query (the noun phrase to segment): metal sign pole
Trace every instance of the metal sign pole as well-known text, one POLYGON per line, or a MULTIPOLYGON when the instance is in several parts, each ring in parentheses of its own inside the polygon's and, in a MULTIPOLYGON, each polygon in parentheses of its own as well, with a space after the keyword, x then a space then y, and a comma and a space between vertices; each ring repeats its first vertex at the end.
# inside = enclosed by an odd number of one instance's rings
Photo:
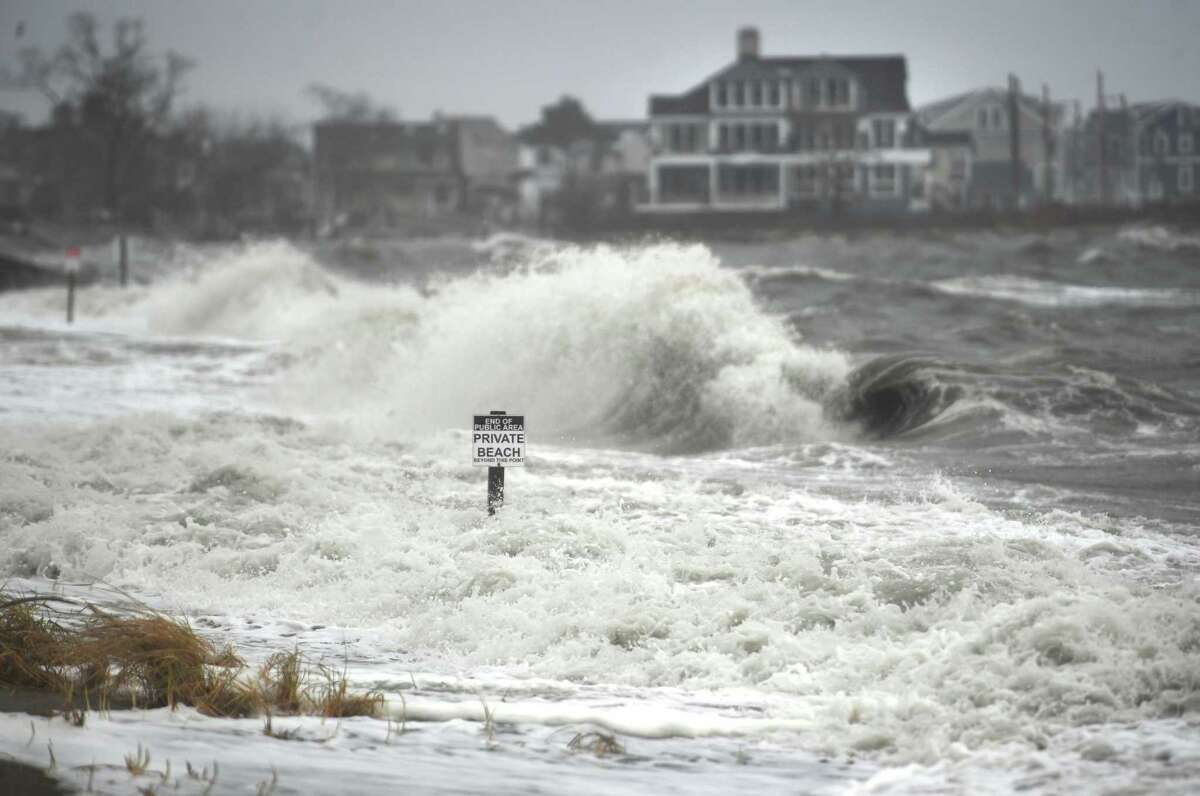
MULTIPOLYGON (((504 497, 504 485, 505 475, 503 466, 488 466, 488 494, 487 503, 489 515, 494 515, 497 509, 503 505, 504 497)), ((490 415, 505 415, 505 410, 491 410, 490 415)))
POLYGON ((487 414, 474 414, 472 422, 471 447, 472 466, 488 466, 487 510, 489 515, 495 515, 500 507, 504 505, 505 493, 505 468, 524 466, 526 451, 526 428, 524 415, 509 415, 503 410, 492 410, 487 414))

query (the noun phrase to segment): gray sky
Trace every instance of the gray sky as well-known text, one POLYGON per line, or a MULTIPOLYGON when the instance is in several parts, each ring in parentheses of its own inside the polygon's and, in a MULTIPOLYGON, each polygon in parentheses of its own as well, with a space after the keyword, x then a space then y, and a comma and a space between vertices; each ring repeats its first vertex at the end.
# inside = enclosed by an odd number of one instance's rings
MULTIPOLYGON (((905 53, 909 61, 909 99, 917 105, 982 85, 1001 85, 1011 70, 1033 91, 1046 81, 1055 96, 1094 101, 1096 67, 1104 67, 1110 93, 1124 92, 1131 101, 1176 97, 1200 102, 1200 0, 743 0, 736 2, 665 0, 449 0, 418 2, 367 0, 111 0, 104 2, 49 0, 0 0, 0 63, 13 64, 17 49, 33 44, 51 50, 64 40, 66 17, 74 10, 89 10, 107 23, 120 16, 142 17, 154 49, 174 49, 196 60, 183 102, 301 122, 315 117, 317 108, 302 92, 313 81, 367 94, 409 119, 425 118, 434 111, 493 114, 511 128, 537 118, 540 107, 566 93, 575 94, 598 118, 644 117, 647 94, 684 91, 733 59, 735 28, 746 23, 760 27, 764 55, 905 53), (24 21, 24 35, 16 38, 17 23, 24 21)), ((0 91, 0 107, 22 111, 29 122, 39 120, 41 102, 11 91, 0 91)))

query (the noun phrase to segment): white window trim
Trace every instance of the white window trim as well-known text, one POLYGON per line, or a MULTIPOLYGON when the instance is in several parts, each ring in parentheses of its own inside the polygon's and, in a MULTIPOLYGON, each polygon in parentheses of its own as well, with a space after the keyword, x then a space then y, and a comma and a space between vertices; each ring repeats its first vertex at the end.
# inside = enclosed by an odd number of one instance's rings
POLYGON ((868 167, 868 181, 871 197, 898 197, 901 181, 898 167, 894 164, 873 164, 868 167), (893 176, 886 190, 883 186, 888 184, 879 180, 876 175, 876 169, 884 166, 891 167, 893 176))

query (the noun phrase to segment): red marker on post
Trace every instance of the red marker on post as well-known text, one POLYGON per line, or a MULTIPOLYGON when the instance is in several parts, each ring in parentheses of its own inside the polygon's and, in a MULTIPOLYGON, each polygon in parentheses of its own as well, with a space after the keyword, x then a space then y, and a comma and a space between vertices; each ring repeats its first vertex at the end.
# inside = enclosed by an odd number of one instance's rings
POLYGON ((65 268, 67 283, 67 298, 66 319, 68 324, 73 323, 74 315, 75 291, 76 281, 80 265, 80 248, 72 246, 68 248, 66 253, 65 268))

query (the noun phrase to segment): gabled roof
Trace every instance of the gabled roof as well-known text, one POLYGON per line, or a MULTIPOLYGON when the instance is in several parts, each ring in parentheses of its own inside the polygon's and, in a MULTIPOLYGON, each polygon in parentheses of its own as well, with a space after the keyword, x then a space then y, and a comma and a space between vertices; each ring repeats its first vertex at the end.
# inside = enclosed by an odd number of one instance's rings
POLYGON ((1180 99, 1167 99, 1161 100, 1133 103, 1130 108, 1139 122, 1144 123, 1163 113, 1171 111, 1181 106, 1193 110, 1200 110, 1200 106, 1180 99))
MULTIPOLYGON (((936 121, 965 103, 1002 100, 1007 102, 1008 88, 993 86, 986 86, 958 94, 920 106, 917 110, 917 115, 925 125, 936 123, 936 121)), ((1025 111, 1040 117, 1042 113, 1042 98, 1030 94, 1022 93, 1019 95, 1022 107, 1025 111)), ((1051 121, 1062 113, 1061 103, 1051 102, 1051 121)))
POLYGON ((650 116, 661 115, 682 115, 705 114, 709 113, 709 91, 707 81, 683 95, 651 95, 649 102, 649 112, 650 116))
POLYGON ((829 65, 845 69, 855 74, 862 83, 866 94, 865 111, 907 112, 910 108, 906 90, 907 76, 906 58, 900 55, 866 56, 820 56, 764 57, 736 61, 684 94, 678 95, 651 95, 649 102, 649 115, 692 115, 709 113, 709 82, 724 77, 735 77, 739 74, 794 78, 815 67, 829 65))

